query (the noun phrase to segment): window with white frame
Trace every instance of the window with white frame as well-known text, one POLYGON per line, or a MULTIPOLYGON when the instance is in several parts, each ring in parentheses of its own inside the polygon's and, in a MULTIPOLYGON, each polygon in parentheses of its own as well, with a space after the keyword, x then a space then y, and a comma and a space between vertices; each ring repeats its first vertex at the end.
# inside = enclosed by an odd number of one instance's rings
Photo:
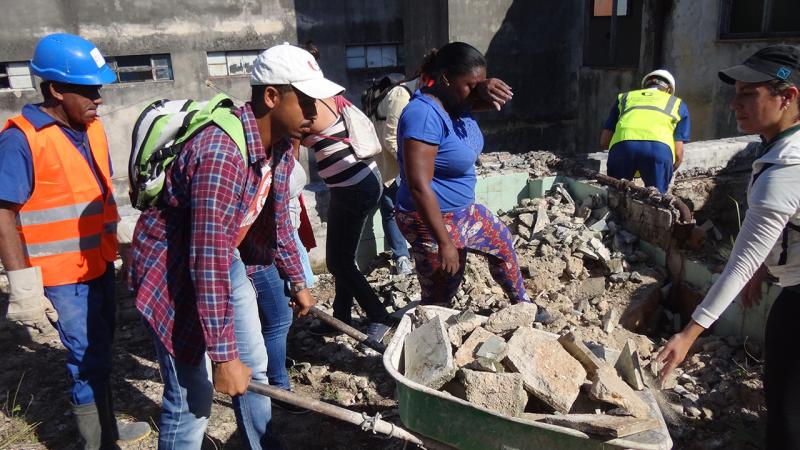
POLYGON ((142 55, 120 56, 106 58, 107 63, 117 75, 117 80, 122 83, 154 81, 173 80, 173 74, 171 64, 171 58, 169 54, 154 54, 150 55, 142 55))
POLYGON ((233 51, 207 52, 207 64, 209 77, 245 76, 249 75, 260 50, 250 50, 246 51, 233 51))
POLYGON ((347 69, 362 69, 381 68, 398 67, 403 65, 402 45, 398 44, 368 44, 364 45, 349 45, 346 47, 347 69))
POLYGON ((0 90, 29 90, 34 89, 34 81, 29 67, 29 63, 26 61, 24 62, 4 62, 0 63, 0 90))

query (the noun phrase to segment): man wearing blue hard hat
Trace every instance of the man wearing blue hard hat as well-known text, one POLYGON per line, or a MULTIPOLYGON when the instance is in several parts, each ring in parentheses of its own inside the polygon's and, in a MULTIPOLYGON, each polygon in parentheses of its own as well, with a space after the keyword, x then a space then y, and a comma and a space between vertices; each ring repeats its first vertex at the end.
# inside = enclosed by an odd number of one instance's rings
POLYGON ((78 429, 86 449, 116 448, 116 443, 139 440, 151 432, 147 423, 118 423, 114 417, 110 381, 113 335, 115 324, 115 282, 113 262, 116 258, 116 225, 118 218, 111 181, 111 164, 105 132, 96 112, 101 102, 100 86, 116 81, 116 75, 108 66, 99 50, 89 41, 71 34, 50 34, 39 41, 30 64, 32 73, 41 78, 42 103, 25 105, 19 115, 8 120, 0 133, 0 228, 0 258, 9 278, 10 292, 7 319, 33 335, 50 331, 54 325, 68 353, 67 368, 72 381, 71 402, 78 429))

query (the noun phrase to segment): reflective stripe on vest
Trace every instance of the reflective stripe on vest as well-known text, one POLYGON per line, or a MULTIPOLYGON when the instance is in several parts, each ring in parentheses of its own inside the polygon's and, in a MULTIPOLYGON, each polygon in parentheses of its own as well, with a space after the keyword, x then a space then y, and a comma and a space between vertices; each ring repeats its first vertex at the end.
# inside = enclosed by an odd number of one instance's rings
POLYGON ((45 287, 88 281, 101 276, 116 257, 116 224, 118 216, 110 177, 108 147, 101 121, 95 120, 86 127, 92 161, 97 171, 96 178, 86 159, 58 125, 52 124, 37 130, 23 115, 7 120, 4 129, 14 125, 24 133, 30 147, 34 178, 31 196, 18 212, 17 223, 28 265, 41 267, 45 287))
POLYGON ((654 141, 666 144, 670 148, 675 162, 674 131, 680 121, 679 113, 681 102, 679 98, 655 89, 645 89, 620 94, 618 98, 620 113, 609 148, 618 142, 631 140, 654 141))

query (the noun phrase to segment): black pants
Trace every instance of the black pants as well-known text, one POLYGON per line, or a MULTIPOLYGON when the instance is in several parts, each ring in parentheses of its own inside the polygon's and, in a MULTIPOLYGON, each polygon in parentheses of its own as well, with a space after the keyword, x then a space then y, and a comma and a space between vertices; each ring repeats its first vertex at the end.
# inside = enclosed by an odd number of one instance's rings
POLYGON ((797 346, 800 341, 800 328, 797 321, 800 316, 800 285, 783 289, 773 305, 769 314, 765 335, 765 394, 767 409, 767 450, 789 450, 800 449, 800 350, 797 346))
POLYGON ((346 187, 335 187, 330 189, 331 195, 328 219, 326 250, 326 260, 328 269, 335 279, 335 297, 333 305, 334 317, 347 323, 351 323, 351 309, 355 298, 372 323, 384 321, 387 315, 386 310, 364 276, 356 266, 356 252, 365 223, 377 206, 381 192, 380 182, 374 174, 371 174, 355 185, 346 187))

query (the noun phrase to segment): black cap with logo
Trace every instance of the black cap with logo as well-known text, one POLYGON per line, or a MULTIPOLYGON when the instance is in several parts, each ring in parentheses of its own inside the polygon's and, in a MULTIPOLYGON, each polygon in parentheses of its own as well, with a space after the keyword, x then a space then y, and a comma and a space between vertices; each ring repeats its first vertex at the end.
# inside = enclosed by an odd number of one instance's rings
POLYGON ((757 83, 775 80, 783 80, 800 86, 800 50, 796 47, 788 45, 773 45, 762 49, 755 53, 741 64, 719 71, 719 77, 724 83, 732 84, 736 81, 751 83, 757 83))

